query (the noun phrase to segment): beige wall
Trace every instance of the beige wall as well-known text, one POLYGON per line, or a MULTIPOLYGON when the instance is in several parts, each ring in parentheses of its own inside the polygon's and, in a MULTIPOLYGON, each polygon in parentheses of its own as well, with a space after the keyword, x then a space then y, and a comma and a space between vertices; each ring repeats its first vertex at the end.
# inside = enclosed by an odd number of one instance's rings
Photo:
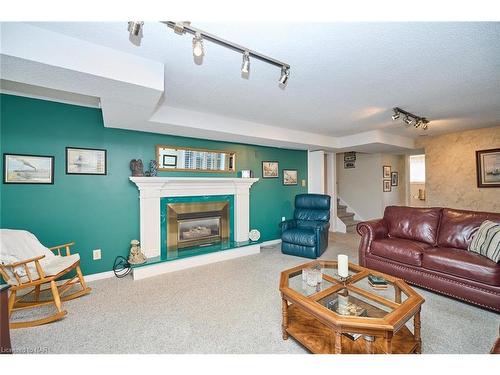
POLYGON ((357 153, 356 167, 351 169, 345 169, 343 164, 344 154, 341 153, 337 155, 337 172, 338 196, 344 201, 359 215, 360 219, 368 220, 382 217, 384 209, 388 205, 405 205, 405 160, 403 155, 373 154, 357 153), (391 192, 383 192, 383 184, 382 165, 391 165, 393 171, 399 172, 399 186, 393 187, 391 192))
MULTIPOLYGON (((391 166, 391 172, 398 172, 399 176, 398 186, 391 186, 391 192, 383 192, 382 196, 383 198, 383 207, 391 205, 405 205, 405 183, 406 179, 405 174, 405 157, 402 155, 382 154, 382 165, 387 165, 391 166)), ((382 166, 379 171, 382 175, 382 166)))
POLYGON ((416 141, 416 147, 425 149, 426 161, 426 206, 442 206, 454 208, 495 212, 500 212, 500 188, 477 188, 475 151, 500 147, 500 126, 493 127, 454 133, 433 137, 422 138, 416 141))

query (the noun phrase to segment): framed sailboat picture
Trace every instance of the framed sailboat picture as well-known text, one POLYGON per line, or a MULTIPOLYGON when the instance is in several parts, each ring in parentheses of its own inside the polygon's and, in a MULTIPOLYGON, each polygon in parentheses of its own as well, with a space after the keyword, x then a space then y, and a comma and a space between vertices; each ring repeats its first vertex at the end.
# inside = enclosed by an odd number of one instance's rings
POLYGON ((71 147, 66 147, 66 174, 95 175, 107 175, 107 151, 103 149, 95 149, 71 147))
POLYGON ((4 156, 4 175, 3 182, 6 184, 54 184, 54 157, 51 156, 16 154, 5 154, 4 156))
POLYGON ((498 149, 493 149, 476 151, 477 186, 481 188, 490 187, 500 187, 500 148, 496 148, 498 149))

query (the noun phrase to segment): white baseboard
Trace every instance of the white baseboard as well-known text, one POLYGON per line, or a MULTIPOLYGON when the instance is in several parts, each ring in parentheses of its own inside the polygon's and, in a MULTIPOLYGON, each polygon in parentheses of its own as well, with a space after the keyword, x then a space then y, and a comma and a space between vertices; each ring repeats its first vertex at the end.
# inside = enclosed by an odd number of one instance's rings
POLYGON ((273 246, 281 243, 282 242, 281 239, 274 239, 276 240, 271 240, 263 242, 260 245, 261 249, 263 247, 273 246))
POLYGON ((239 248, 232 249, 201 255, 191 257, 172 261, 163 262, 147 266, 138 267, 133 269, 133 276, 134 280, 138 280, 163 274, 182 270, 190 268, 209 264, 241 257, 260 253, 260 243, 239 248))
POLYGON ((114 272, 112 271, 104 271, 106 272, 96 273, 97 274, 84 275, 84 278, 85 282, 90 282, 98 280, 110 278, 115 277, 114 272))

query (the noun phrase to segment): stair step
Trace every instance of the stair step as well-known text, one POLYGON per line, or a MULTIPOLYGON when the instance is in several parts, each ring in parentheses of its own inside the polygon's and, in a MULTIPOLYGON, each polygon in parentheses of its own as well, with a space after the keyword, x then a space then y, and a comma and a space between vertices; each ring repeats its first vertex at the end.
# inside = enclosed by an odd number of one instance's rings
POLYGON ((348 207, 344 205, 337 205, 337 209, 339 210, 340 208, 340 210, 344 209, 344 210, 348 207))
POLYGON ((338 217, 344 221, 343 219, 346 219, 353 218, 355 214, 354 213, 344 212, 340 212, 342 213, 337 212, 337 217, 338 217))
POLYGON ((346 220, 344 221, 343 219, 343 221, 347 228, 348 227, 353 226, 355 227, 360 221, 354 220, 346 220))

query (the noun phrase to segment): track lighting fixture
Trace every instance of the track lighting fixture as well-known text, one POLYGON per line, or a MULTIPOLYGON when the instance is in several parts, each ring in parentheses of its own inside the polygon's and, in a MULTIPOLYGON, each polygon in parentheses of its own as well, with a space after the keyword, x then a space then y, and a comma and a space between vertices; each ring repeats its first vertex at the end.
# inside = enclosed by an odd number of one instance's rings
MULTIPOLYGON (((196 61, 205 54, 203 43, 205 41, 209 41, 243 54, 243 58, 241 70, 243 75, 248 75, 250 67, 250 57, 281 68, 281 75, 279 81, 280 86, 286 86, 290 73, 290 65, 247 48, 235 43, 226 40, 202 30, 191 26, 190 22, 185 21, 181 22, 165 21, 159 21, 175 31, 174 32, 180 35, 188 33, 194 35, 192 43, 193 49, 193 55, 196 61)), ((128 30, 131 36, 138 37, 143 29, 144 21, 130 21, 128 24, 128 30)))
POLYGON ((243 59, 242 63, 241 72, 244 74, 249 74, 250 65, 250 61, 249 56, 250 56, 248 51, 245 51, 244 55, 243 53, 243 59))
POLYGON ((284 87, 285 86, 286 86, 289 76, 290 72, 289 73, 289 68, 283 67, 282 66, 281 75, 279 80, 279 84, 284 87))
POLYGON ((129 21, 128 24, 128 30, 130 34, 131 38, 133 36, 135 37, 140 36, 144 23, 143 21, 129 21))
POLYGON ((193 56, 196 58, 202 57, 204 55, 203 42, 202 38, 200 33, 196 33, 195 36, 192 41, 193 49, 193 56))
POLYGON ((394 107, 396 108, 393 108, 394 113, 392 116, 392 120, 396 120, 401 117, 399 116, 402 114, 404 115, 403 122, 407 125, 412 125, 416 128, 420 128, 420 127, 424 130, 428 130, 428 123, 431 122, 424 117, 417 116, 398 107, 394 107))

